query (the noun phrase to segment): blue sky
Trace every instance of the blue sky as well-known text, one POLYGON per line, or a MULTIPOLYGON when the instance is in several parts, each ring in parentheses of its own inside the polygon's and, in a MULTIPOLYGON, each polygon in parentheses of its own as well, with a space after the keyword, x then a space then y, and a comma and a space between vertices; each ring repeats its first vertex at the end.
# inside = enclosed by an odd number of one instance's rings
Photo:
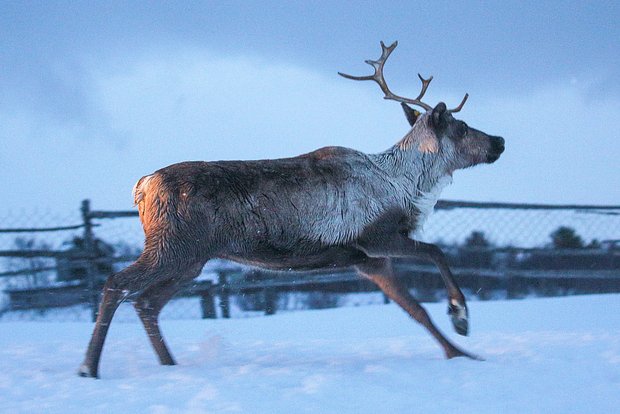
POLYGON ((365 75, 370 69, 363 61, 380 55, 379 40, 400 42, 386 66, 386 79, 397 94, 416 96, 420 87, 416 73, 435 76, 426 98, 431 105, 441 100, 455 106, 466 91, 471 97, 459 116, 471 125, 507 140, 506 154, 495 164, 455 173, 454 184, 443 192, 443 198, 523 202, 619 204, 618 161, 620 154, 620 7, 617 2, 298 2, 21 2, 0 2, 0 189, 5 196, 0 211, 40 207, 59 211, 77 209, 82 198, 91 198, 95 208, 125 209, 131 207, 131 188, 138 178, 171 163, 188 160, 249 159, 290 156, 328 145, 343 145, 369 152, 381 151, 400 139, 409 129, 398 104, 383 100, 375 84, 351 82, 337 76, 336 71, 365 75))

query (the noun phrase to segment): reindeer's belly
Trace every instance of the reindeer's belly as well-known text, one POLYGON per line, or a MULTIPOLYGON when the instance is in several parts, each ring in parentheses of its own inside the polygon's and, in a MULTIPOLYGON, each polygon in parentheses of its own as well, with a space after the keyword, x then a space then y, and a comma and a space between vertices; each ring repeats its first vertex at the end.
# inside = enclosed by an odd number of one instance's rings
POLYGON ((303 249, 295 249, 285 250, 268 247, 262 247, 254 249, 250 251, 222 254, 221 257, 241 263, 274 270, 294 270, 298 271, 307 270, 340 268, 352 266, 363 262, 368 258, 365 254, 359 250, 352 247, 344 246, 333 246, 320 249, 305 250, 303 249))

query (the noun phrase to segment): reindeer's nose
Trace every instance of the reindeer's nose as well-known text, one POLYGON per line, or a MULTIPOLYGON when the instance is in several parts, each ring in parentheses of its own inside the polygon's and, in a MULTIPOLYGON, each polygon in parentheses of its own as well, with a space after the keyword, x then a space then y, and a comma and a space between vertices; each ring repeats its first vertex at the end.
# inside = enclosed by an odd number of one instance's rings
POLYGON ((499 154, 501 154, 505 149, 505 142, 504 138, 500 137, 494 137, 493 144, 493 149, 499 154))
POLYGON ((490 163, 495 162, 505 150, 505 141, 502 137, 498 137, 494 136, 495 137, 491 137, 491 146, 488 152, 487 157, 487 162, 490 163))

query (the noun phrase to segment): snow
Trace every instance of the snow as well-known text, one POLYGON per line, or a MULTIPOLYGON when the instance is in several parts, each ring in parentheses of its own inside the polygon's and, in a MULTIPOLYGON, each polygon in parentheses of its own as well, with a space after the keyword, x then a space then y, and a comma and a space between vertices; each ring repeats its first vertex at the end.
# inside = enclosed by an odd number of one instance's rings
POLYGON ((222 320, 162 320, 162 328, 180 365, 169 367, 159 366, 138 320, 112 324, 104 352, 98 381, 76 376, 93 325, 85 322, 0 322, 0 412, 15 413, 172 413, 408 413, 461 412, 484 413, 548 413, 616 412, 620 401, 620 295, 591 296, 470 303, 472 334, 466 338, 451 333, 445 303, 424 305, 440 328, 462 347, 486 358, 484 362, 462 359, 444 360, 439 346, 394 304, 284 313, 268 317, 222 320))

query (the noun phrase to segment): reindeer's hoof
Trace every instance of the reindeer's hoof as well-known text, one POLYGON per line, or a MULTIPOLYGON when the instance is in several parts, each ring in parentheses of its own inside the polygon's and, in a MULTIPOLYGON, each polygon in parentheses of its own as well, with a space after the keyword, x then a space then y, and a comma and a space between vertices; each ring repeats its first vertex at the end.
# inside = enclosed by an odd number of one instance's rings
POLYGON ((466 305, 454 299, 451 299, 449 304, 448 313, 451 317, 451 321, 456 332, 461 335, 468 336, 468 311, 466 305))
POLYGON ((82 364, 79 368, 77 373, 80 377, 97 378, 98 378, 98 375, 96 371, 91 369, 91 367, 86 364, 82 364))

